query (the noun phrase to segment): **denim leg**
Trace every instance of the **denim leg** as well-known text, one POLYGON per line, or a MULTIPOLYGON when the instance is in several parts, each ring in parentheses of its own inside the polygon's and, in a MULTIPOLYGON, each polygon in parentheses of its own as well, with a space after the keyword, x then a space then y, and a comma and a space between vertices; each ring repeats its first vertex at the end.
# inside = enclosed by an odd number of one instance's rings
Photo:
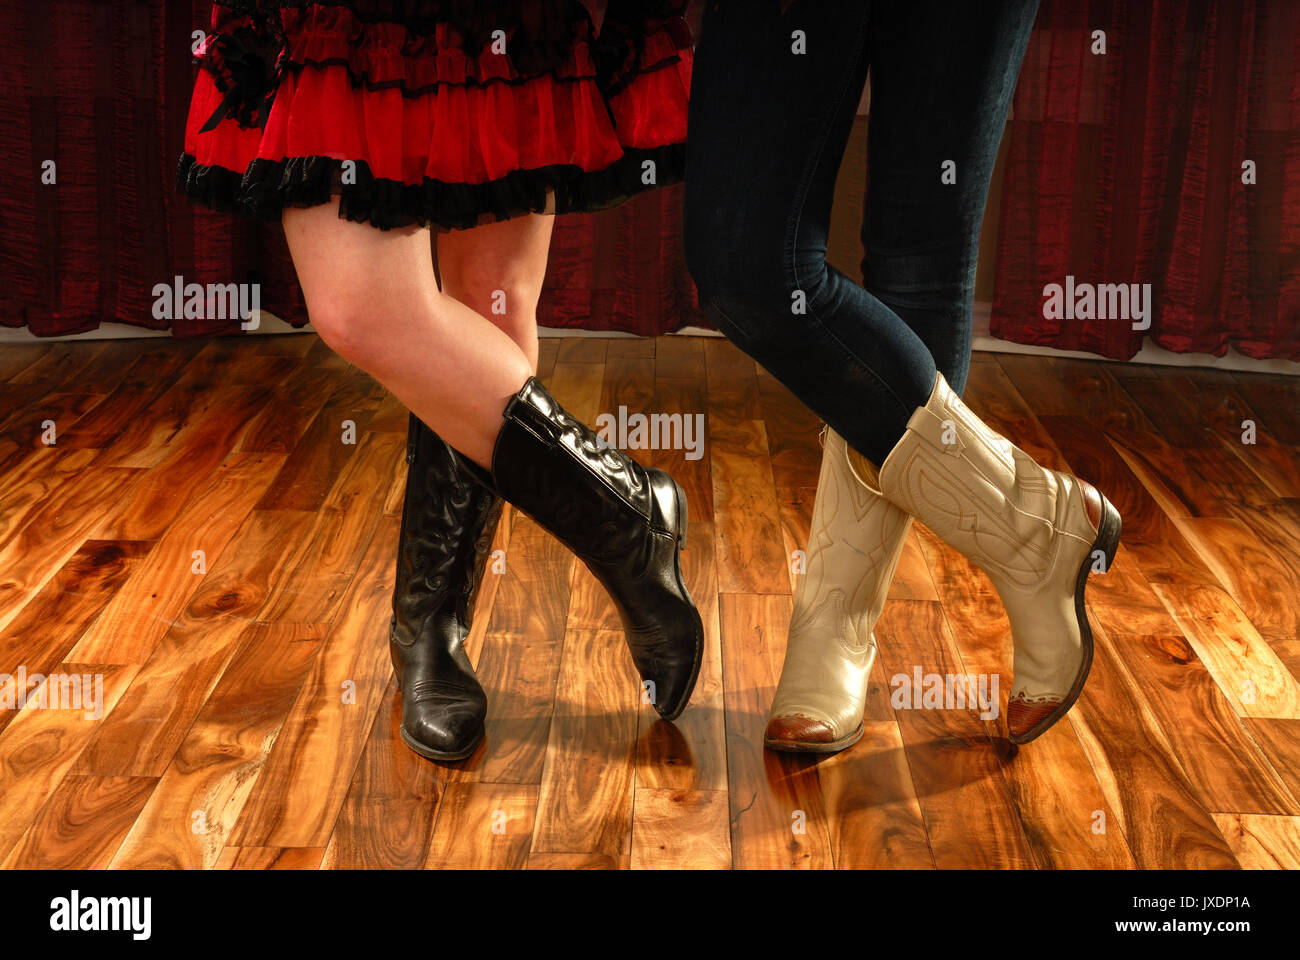
POLYGON ((869 31, 871 89, 867 194, 862 232, 864 287, 898 314, 926 345, 940 370, 957 393, 963 391, 969 364, 973 301, 979 237, 990 180, 1015 85, 1038 5, 1037 0, 992 0, 976 3, 953 3, 946 0, 910 0, 904 3, 873 3, 869 31))
POLYGON ((721 330, 783 383, 856 448, 879 464, 895 445, 914 409, 927 402, 937 370, 925 344, 892 309, 826 263, 826 245, 835 180, 867 71, 870 6, 861 0, 797 0, 784 11, 778 0, 724 0, 707 11, 695 57, 689 123, 685 225, 687 259, 704 307, 721 330))

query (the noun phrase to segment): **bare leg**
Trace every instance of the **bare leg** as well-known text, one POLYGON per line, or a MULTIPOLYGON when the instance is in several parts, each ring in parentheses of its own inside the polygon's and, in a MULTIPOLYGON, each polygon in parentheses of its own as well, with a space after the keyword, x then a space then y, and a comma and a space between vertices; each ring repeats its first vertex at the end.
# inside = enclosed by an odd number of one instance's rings
POLYGON ((489 320, 510 337, 525 355, 535 373, 538 355, 536 309, 545 275, 554 218, 547 215, 532 214, 474 228, 439 234, 437 240, 438 266, 444 294, 453 297, 489 320))
POLYGON ((325 342, 343 357, 373 376, 450 445, 480 465, 488 467, 506 403, 532 375, 533 363, 516 342, 488 319, 436 287, 429 231, 416 227, 386 231, 338 218, 336 201, 330 204, 284 211, 283 225, 313 326, 325 342))
MULTIPOLYGON (((463 646, 471 630, 475 597, 500 512, 500 500, 473 480, 445 441, 413 414, 408 427, 408 465, 390 630, 390 652, 402 692, 401 739, 417 753, 434 760, 455 760, 471 754, 484 735, 488 700, 463 646)), ((441 235, 438 240, 439 279, 443 293, 488 318, 517 344, 534 372, 537 354, 535 310, 546 268, 551 217, 535 216, 441 235)))
MULTIPOLYGON (((567 545, 604 585, 619 611, 628 648, 657 713, 673 721, 685 707, 696 682, 703 651, 703 627, 682 575, 679 555, 687 534, 687 507, 683 491, 664 471, 643 467, 619 451, 605 448, 591 429, 569 415, 540 384, 530 382, 534 362, 507 332, 436 286, 428 232, 418 228, 385 232, 339 219, 333 204, 286 211, 283 223, 313 323, 328 346, 381 382, 439 437, 490 474, 477 479, 567 545)), ((501 265, 482 269, 487 281, 448 277, 471 301, 483 296, 481 289, 501 265)), ((516 298, 530 309, 512 318, 517 335, 531 329, 535 292, 516 298)), ((538 269, 520 271, 519 289, 536 290, 538 269)), ((466 259, 453 253, 451 271, 465 273, 466 259)), ((540 265, 540 241, 525 244, 540 265)))

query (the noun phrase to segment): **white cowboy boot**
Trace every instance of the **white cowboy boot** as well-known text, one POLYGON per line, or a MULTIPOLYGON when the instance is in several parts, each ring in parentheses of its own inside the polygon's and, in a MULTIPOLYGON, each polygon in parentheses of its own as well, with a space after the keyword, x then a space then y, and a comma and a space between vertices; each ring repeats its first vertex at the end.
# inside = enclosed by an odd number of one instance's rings
POLYGON ((828 427, 824 432, 824 451, 810 531, 806 572, 798 584, 782 672, 765 735, 766 746, 780 751, 828 753, 845 749, 861 737, 868 679, 877 652, 872 630, 884 604, 912 517, 863 485, 849 468, 847 442, 828 427))
POLYGON ((1088 574, 1108 570, 1120 540, 1121 519, 1117 510, 1093 486, 1070 475, 1045 468, 982 422, 939 375, 927 404, 913 412, 904 435, 872 478, 874 467, 854 452, 851 462, 865 479, 877 481, 882 495, 926 524, 934 533, 988 574, 1006 607, 1014 643, 1014 675, 1006 714, 1010 740, 1020 745, 1034 739, 1062 717, 1077 699, 1091 666, 1094 644, 1083 600, 1088 574))

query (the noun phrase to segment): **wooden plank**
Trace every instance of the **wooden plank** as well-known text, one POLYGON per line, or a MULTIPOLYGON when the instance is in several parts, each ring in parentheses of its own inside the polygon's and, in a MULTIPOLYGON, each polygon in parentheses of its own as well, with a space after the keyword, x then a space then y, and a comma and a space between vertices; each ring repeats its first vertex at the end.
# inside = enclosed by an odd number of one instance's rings
POLYGON ((1103 790, 1113 817, 1108 819, 1106 830, 1121 829, 1138 868, 1233 869, 1237 863, 1195 790, 1186 777, 1143 691, 1123 667, 1105 636, 1099 633, 1090 678, 1069 718, 1103 790))
POLYGON ((320 867, 324 849, 318 848, 225 847, 216 866, 217 869, 252 870, 314 870, 320 867))
MULTIPOLYGON (((1235 388, 1235 381, 1218 384, 1216 391, 1199 391, 1197 406, 1200 417, 1225 451, 1240 459, 1266 489, 1276 497, 1300 498, 1300 473, 1295 468, 1295 446, 1281 442, 1235 388), (1251 425, 1253 429, 1252 442, 1246 442, 1251 425)), ((1291 409, 1291 419, 1295 418, 1295 408, 1291 409)))
POLYGON ((1231 597, 1220 588, 1175 584, 1152 584, 1155 590, 1238 716, 1290 719, 1300 719, 1300 685, 1231 597))
POLYGON ((393 675, 372 727, 320 865, 327 869, 420 869, 427 856, 431 835, 449 770, 416 754, 400 739, 401 703, 398 682, 393 675))
POLYGON ((364 384, 348 362, 328 348, 313 335, 309 339, 315 342, 315 346, 291 372, 273 383, 274 399, 251 420, 237 447, 239 451, 289 454, 298 447, 321 408, 323 399, 329 399, 343 381, 354 376, 359 384, 364 384))
POLYGON ((377 529, 312 667, 312 672, 302 686, 228 842, 235 846, 325 847, 328 841, 391 675, 384 611, 391 600, 391 582, 388 565, 398 523, 385 518, 377 529))
POLYGON ((135 487, 115 516, 114 522, 99 527, 101 537, 124 539, 155 539, 160 537, 196 496, 210 485, 214 474, 233 449, 252 416, 269 402, 272 395, 269 389, 236 384, 216 394, 216 410, 204 416, 200 422, 182 430, 161 459, 135 487))
POLYGON ((284 622, 276 624, 253 624, 247 630, 242 648, 228 667, 171 760, 130 833, 112 861, 113 868, 209 869, 217 866, 221 853, 303 680, 312 667, 321 642, 311 637, 311 626, 284 622))
POLYGON ((705 345, 713 338, 667 335, 656 338, 656 380, 676 380, 699 383, 704 382, 706 376, 705 345))
POLYGON ((1215 821, 1243 869, 1274 869, 1293 870, 1300 869, 1300 817, 1289 817, 1242 814, 1215 814, 1215 821))
POLYGON ((1177 635, 1182 632, 1165 606, 1142 574, 1133 556, 1122 544, 1105 575, 1092 575, 1088 581, 1087 600, 1090 622, 1101 625, 1106 631, 1151 635, 1177 635))
POLYGON ((738 419, 711 412, 708 419, 715 514, 716 557, 720 593, 789 594, 791 587, 781 534, 780 511, 770 465, 766 435, 761 421, 738 419))
POLYGON ((757 367, 753 360, 728 341, 710 338, 704 341, 705 377, 708 387, 708 413, 722 413, 732 418, 746 420, 762 420, 762 414, 757 381, 757 367))
POLYGON ((30 600, 37 595, 57 570, 73 556, 87 539, 106 539, 97 532, 105 519, 111 520, 126 495, 141 478, 142 471, 92 466, 81 471, 75 483, 60 489, 59 494, 44 501, 23 526, 0 547, 0 567, 5 573, 0 593, 0 630, 4 629, 30 600))
POLYGON ((545 383, 549 382, 558 354, 560 338, 548 337, 539 339, 538 349, 537 377, 545 383))
POLYGON ((1184 636, 1108 633, 1108 639, 1139 687, 1189 780, 1209 809, 1223 812, 1300 815, 1300 800, 1279 778, 1245 730, 1237 713, 1184 636))
MULTIPOLYGON (((1108 803, 1069 724, 1059 724, 1028 749, 1014 754, 1002 740, 1004 725, 1000 715, 1006 698, 999 696, 999 717, 987 721, 989 735, 994 738, 1000 769, 1038 866, 1055 869, 1131 868, 1134 862, 1121 834, 1096 831, 1097 812, 1108 815, 1108 803)), ((1013 677, 1014 648, 1005 611, 997 594, 985 576, 922 526, 918 532, 937 585, 961 673, 999 678, 1000 693, 1005 694, 1013 677)), ((922 672, 948 673, 950 669, 926 668, 922 672)))
POLYGON ((1293 449, 1300 448, 1300 422, 1295 415, 1300 406, 1300 387, 1295 377, 1280 375, 1265 375, 1240 372, 1231 374, 1237 391, 1254 413, 1264 432, 1268 433, 1278 444, 1293 449))
POLYGON ((1149 493, 1108 440, 1089 420, 1080 416, 1053 416, 1039 418, 1069 462, 1075 475, 1094 484, 1114 505, 1122 515, 1124 527, 1122 547, 1133 554, 1139 568, 1148 581, 1211 584, 1217 582, 1158 501, 1149 493))
POLYGON ((115 851, 127 834, 154 789, 157 779, 150 777, 109 777, 69 775, 60 782, 27 832, 1 866, 5 869, 107 869, 115 851))
POLYGON ((681 416, 683 433, 690 422, 692 449, 654 451, 648 462, 652 465, 668 472, 687 494, 689 522, 714 522, 713 485, 711 473, 712 444, 706 412, 708 406, 706 385, 702 382, 661 377, 656 371, 653 402, 655 411, 672 416, 681 416))
POLYGON ((731 862, 728 798, 726 791, 688 791, 668 789, 644 788, 637 791, 630 864, 633 869, 728 869, 731 862))
POLYGON ((1265 756, 1272 769, 1287 785, 1294 796, 1300 797, 1300 720, 1248 718, 1244 722, 1254 742, 1265 756))
POLYGON ((633 802, 633 768, 640 683, 626 650, 622 631, 569 629, 566 634, 556 691, 556 698, 539 795, 532 850, 540 852, 627 854, 633 802))
POLYGON ((538 800, 536 785, 480 782, 450 784, 439 806, 439 815, 426 865, 430 869, 522 869, 527 863, 538 800))
POLYGON ((587 364, 604 365, 606 358, 606 354, 609 338, 599 337, 565 337, 560 339, 556 360, 557 364, 587 364))
POLYGON ((5 468, 6 485, 0 496, 0 547, 16 537, 30 520, 56 496, 63 497, 86 471, 95 467, 102 452, 97 450, 78 450, 54 446, 38 445, 34 442, 28 444, 33 453, 20 464, 5 468))
POLYGON ((791 603, 789 596, 729 594, 719 596, 726 712, 728 781, 733 867, 744 869, 820 868, 833 866, 830 835, 814 760, 805 757, 768 751, 763 747, 763 735, 788 632, 791 603))
MULTIPOLYGON (((48 345, 30 365, 12 375, 7 382, 11 384, 39 384, 54 392, 68 384, 77 382, 83 374, 87 374, 93 369, 98 369, 102 379, 103 365, 97 361, 112 348, 112 341, 83 340, 79 341, 57 341, 48 345)), ((104 393, 106 389, 94 391, 104 393)))
MULTIPOLYGON (((358 560, 383 517, 383 503, 393 476, 404 458, 405 438, 394 434, 366 433, 314 515, 311 531, 295 541, 296 550, 285 565, 290 572, 283 587, 270 596, 259 614, 263 619, 280 619, 298 622, 322 622, 334 620, 336 609, 358 569, 358 560)), ((398 538, 395 534, 386 546, 387 581, 391 592, 395 570, 398 538)), ((386 627, 391 613, 391 601, 388 612, 380 618, 386 627)), ((400 533, 400 515, 396 526, 400 533)))
MULTIPOLYGON (((273 455, 233 454, 218 468, 208 487, 176 515, 148 555, 115 594, 100 616, 78 641, 74 656, 80 660, 144 663, 190 601, 228 555, 226 551, 236 537, 256 537, 256 531, 281 523, 278 533, 294 536, 298 525, 306 530, 307 514, 260 515, 255 519, 249 515, 282 458, 273 455)), ((235 541, 233 557, 240 551, 257 547, 257 541, 235 541)))
MULTIPOLYGON (((674 723, 663 723, 649 703, 642 703, 639 710, 636 771, 638 794, 642 788, 716 793, 727 789, 725 702, 723 682, 723 661, 718 620, 718 601, 712 551, 713 530, 709 524, 693 524, 688 535, 689 546, 682 553, 683 573, 691 596, 695 599, 704 628, 704 653, 696 685, 686 710, 674 723)), ((666 813, 677 808, 664 807, 666 813)))
POLYGON ((346 423, 354 424, 356 438, 359 442, 379 405, 374 381, 362 371, 350 367, 346 373, 340 376, 334 391, 303 433, 258 504, 258 509, 295 510, 317 510, 324 503, 342 470, 359 448, 344 442, 346 423))
POLYGON ((823 425, 821 420, 799 401, 797 397, 775 378, 760 369, 757 377, 760 411, 770 443, 770 458, 775 484, 779 487, 816 487, 819 477, 821 457, 820 433, 823 425))
POLYGON ((479 614, 486 629, 478 654, 476 672, 489 700, 484 747, 457 765, 451 778, 537 784, 541 780, 563 640, 573 554, 526 516, 513 514, 513 528, 491 611, 479 614))
POLYGON ((933 869, 934 863, 919 802, 915 792, 898 723, 892 719, 866 722, 862 739, 850 749, 828 757, 818 765, 819 780, 824 797, 836 869, 933 869))
POLYGON ((129 361, 119 373, 119 378, 103 401, 75 422, 71 431, 60 441, 62 445, 77 449, 92 449, 107 448, 133 423, 145 416, 144 412, 180 375, 183 369, 205 345, 202 340, 157 340, 120 341, 130 346, 129 361))
MULTIPOLYGON (((907 709, 896 712, 916 793, 927 829, 937 868, 1033 868, 1037 861, 1001 774, 997 747, 975 709, 907 709)), ((900 675, 912 678, 917 668, 924 674, 959 675, 978 671, 958 657, 939 603, 921 601, 895 601, 887 605, 875 632, 880 646, 877 669, 889 680, 900 675)))
POLYGON ((606 870, 629 869, 630 855, 618 855, 574 853, 537 852, 530 854, 527 863, 527 869, 556 870, 606 870))
POLYGON ((1278 603, 1278 597, 1300 597, 1300 568, 1289 568, 1271 547, 1264 544, 1245 523, 1238 519, 1175 519, 1177 525, 1205 564, 1216 576, 1219 583, 1235 601, 1261 635, 1267 639, 1284 639, 1300 635, 1300 612, 1295 604, 1278 603))
POLYGON ((6 788, 0 792, 0 862, 6 857, 27 831, 106 716, 110 715, 139 668, 133 665, 64 663, 57 666, 56 673, 90 675, 96 689, 102 676, 102 696, 98 711, 79 709, 44 709, 32 698, 0 735, 0 773, 6 788))
MULTIPOLYGON (((106 720, 79 760, 77 772, 86 774, 162 776, 194 717, 200 713, 220 678, 247 638, 247 628, 264 601, 266 585, 283 572, 286 553, 309 519, 303 514, 254 511, 243 529, 231 541, 232 550, 223 556, 150 654, 112 717, 106 720)), ((315 627, 299 627, 304 638, 317 636, 315 627)))
MULTIPOLYGON (((113 595, 140 565, 154 544, 148 542, 87 540, 0 633, 0 673, 14 675, 21 664, 29 674, 46 673, 66 657, 87 626, 99 616, 113 595)), ((0 731, 15 717, 15 711, 0 711, 0 731)))
POLYGON ((636 336, 634 337, 620 337, 607 339, 606 364, 616 360, 627 359, 655 359, 658 338, 636 336))

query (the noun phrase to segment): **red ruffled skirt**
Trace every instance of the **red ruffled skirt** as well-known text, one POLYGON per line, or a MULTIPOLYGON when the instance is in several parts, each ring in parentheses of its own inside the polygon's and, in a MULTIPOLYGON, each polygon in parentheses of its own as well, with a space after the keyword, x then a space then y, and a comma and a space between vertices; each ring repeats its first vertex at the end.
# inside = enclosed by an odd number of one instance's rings
POLYGON ((197 49, 198 69, 178 172, 178 188, 203 205, 277 220, 285 206, 310 206, 340 196, 340 215, 384 229, 413 224, 463 229, 529 212, 579 212, 609 207, 641 191, 682 180, 692 38, 681 12, 686 0, 611 0, 598 36, 587 8, 578 0, 361 0, 330 2, 232 0, 214 5, 211 31, 197 49))

